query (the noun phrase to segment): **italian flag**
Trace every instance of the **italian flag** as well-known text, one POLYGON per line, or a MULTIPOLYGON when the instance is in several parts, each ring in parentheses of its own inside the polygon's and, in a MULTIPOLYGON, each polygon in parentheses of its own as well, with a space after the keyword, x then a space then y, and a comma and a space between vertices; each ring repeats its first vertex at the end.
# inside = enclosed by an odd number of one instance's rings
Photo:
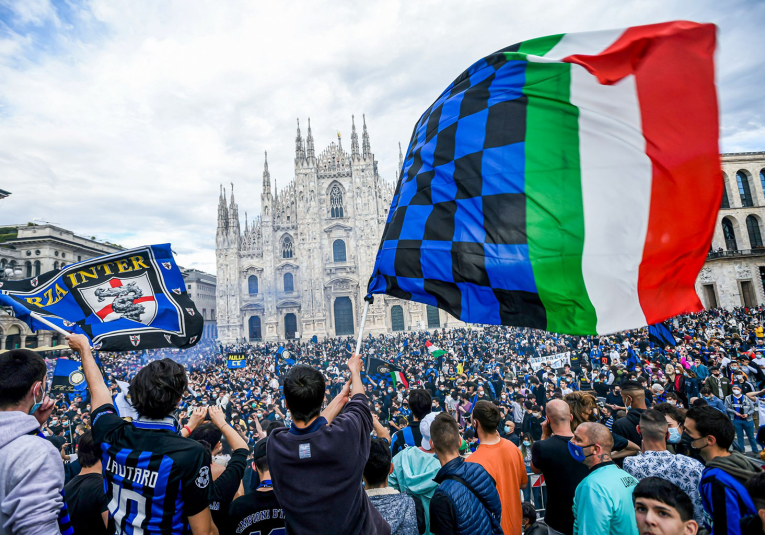
POLYGON ((517 307, 540 307, 537 324, 548 331, 575 334, 609 333, 657 323, 677 314, 703 310, 693 285, 709 250, 722 194, 718 139, 719 132, 714 67, 715 25, 679 21, 616 30, 550 36, 526 41, 501 51, 522 68, 522 93, 525 98, 524 182, 528 260, 518 255, 518 268, 528 261, 538 299, 518 300, 517 307))
POLYGON ((398 384, 402 384, 406 390, 409 388, 409 384, 403 372, 399 371, 391 371, 390 374, 392 378, 393 384, 394 389, 397 388, 398 384))
POLYGON ((428 340, 425 343, 427 349, 432 357, 437 358, 447 353, 446 351, 437 346, 428 340))

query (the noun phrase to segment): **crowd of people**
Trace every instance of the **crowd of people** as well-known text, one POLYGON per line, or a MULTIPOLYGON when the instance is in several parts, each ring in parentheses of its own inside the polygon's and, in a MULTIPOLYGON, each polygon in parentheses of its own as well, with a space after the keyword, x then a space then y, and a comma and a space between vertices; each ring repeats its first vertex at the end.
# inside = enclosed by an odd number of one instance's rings
POLYGON ((490 326, 364 336, 361 355, 351 354, 355 341, 349 338, 275 343, 242 343, 225 347, 210 341, 185 350, 92 354, 86 337, 72 335, 68 344, 83 368, 86 391, 48 396, 52 366, 31 350, 17 349, 0 354, 0 533, 149 534, 357 533, 372 534, 626 534, 765 533, 765 473, 758 453, 765 443, 765 307, 754 309, 712 310, 667 321, 672 337, 656 335, 645 329, 608 336, 575 337, 528 329, 490 326), (365 357, 383 359, 403 371, 404 381, 365 375, 365 357), (226 357, 231 353, 245 353, 246 367, 229 370, 226 357))

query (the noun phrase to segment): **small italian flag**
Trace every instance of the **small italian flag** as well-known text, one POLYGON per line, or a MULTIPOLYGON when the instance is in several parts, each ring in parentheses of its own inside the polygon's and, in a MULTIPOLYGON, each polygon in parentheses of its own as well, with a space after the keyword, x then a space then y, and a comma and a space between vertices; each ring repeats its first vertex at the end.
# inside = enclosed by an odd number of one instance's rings
POLYGON ((446 351, 437 346, 428 340, 425 343, 427 349, 433 358, 437 358, 447 353, 446 351))
POLYGON ((409 384, 403 372, 399 371, 391 371, 390 374, 392 378, 394 389, 397 388, 398 384, 402 384, 406 390, 409 388, 409 384))

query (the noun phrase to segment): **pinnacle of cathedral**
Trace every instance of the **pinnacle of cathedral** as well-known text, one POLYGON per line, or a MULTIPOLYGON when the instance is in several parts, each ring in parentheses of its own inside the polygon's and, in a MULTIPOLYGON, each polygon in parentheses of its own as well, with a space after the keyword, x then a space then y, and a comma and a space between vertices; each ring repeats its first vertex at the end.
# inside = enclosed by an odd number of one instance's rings
POLYGON ((267 151, 265 151, 265 155, 263 177, 263 194, 271 194, 271 184, 270 173, 268 167, 267 155, 267 151))
POLYGON ((401 173, 403 168, 403 156, 401 147, 401 143, 400 142, 398 143, 399 149, 399 173, 401 173))
POLYGON ((248 216, 246 210, 245 212, 245 234, 248 234, 249 232, 248 216))
POLYGON ((229 215, 227 206, 225 190, 221 184, 220 188, 220 192, 218 212, 218 228, 228 228, 228 223, 229 215))
POLYGON ((341 134, 338 130, 337 134, 338 138, 338 152, 341 153, 342 153, 342 145, 341 138, 341 134))
POLYGON ((307 147, 306 154, 308 159, 311 160, 315 159, 314 140, 312 134, 310 120, 310 116, 308 119, 307 143, 307 147))
POLYGON ((359 149, 358 136, 356 131, 355 122, 355 118, 352 114, 352 123, 351 146, 351 155, 353 159, 359 159, 359 149))
POLYGON ((371 157, 371 148, 366 124, 365 119, 365 114, 363 114, 363 123, 362 144, 363 158, 371 157))
POLYGON ((229 217, 230 221, 229 226, 238 230, 239 226, 238 213, 238 207, 235 201, 234 192, 234 186, 231 182, 231 194, 229 212, 229 217))
POLYGON ((296 160, 301 160, 305 158, 305 150, 301 134, 299 123, 299 117, 297 120, 296 151, 296 160))

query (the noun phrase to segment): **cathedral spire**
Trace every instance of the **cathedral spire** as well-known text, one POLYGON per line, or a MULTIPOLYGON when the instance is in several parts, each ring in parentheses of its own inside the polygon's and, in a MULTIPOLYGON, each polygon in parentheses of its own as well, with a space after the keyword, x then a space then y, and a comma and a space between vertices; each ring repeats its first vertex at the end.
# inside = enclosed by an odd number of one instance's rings
POLYGON ((302 138, 299 123, 299 117, 297 120, 296 150, 296 160, 302 160, 305 156, 305 152, 302 138))
POLYGON ((267 151, 265 151, 265 155, 263 177, 263 194, 267 195, 271 193, 271 182, 270 173, 268 168, 267 155, 267 151))
POLYGON ((342 152, 342 149, 341 134, 339 130, 337 133, 338 140, 338 144, 339 152, 342 152))
POLYGON ((352 114, 352 123, 351 146, 351 155, 353 159, 359 159, 359 149, 358 136, 356 131, 355 122, 355 118, 352 114))
POLYGON ((245 212, 245 234, 248 234, 249 232, 248 216, 246 210, 245 212))
POLYGON ((401 147, 401 143, 400 142, 398 143, 399 149, 399 173, 401 173, 403 169, 403 156, 401 147))
POLYGON ((311 160, 315 159, 315 155, 314 142, 312 134, 310 120, 310 116, 308 119, 307 143, 307 149, 306 154, 308 159, 311 160))
POLYGON ((229 212, 229 227, 236 230, 237 234, 239 229, 238 211, 238 207, 235 201, 234 192, 234 186, 231 182, 231 194, 229 212))
POLYGON ((218 211, 218 228, 228 228, 228 215, 229 217, 226 201, 226 197, 225 190, 221 183, 220 187, 220 191, 218 211))
POLYGON ((363 114, 363 123, 362 144, 363 158, 371 157, 371 148, 366 124, 365 119, 365 114, 363 114))

